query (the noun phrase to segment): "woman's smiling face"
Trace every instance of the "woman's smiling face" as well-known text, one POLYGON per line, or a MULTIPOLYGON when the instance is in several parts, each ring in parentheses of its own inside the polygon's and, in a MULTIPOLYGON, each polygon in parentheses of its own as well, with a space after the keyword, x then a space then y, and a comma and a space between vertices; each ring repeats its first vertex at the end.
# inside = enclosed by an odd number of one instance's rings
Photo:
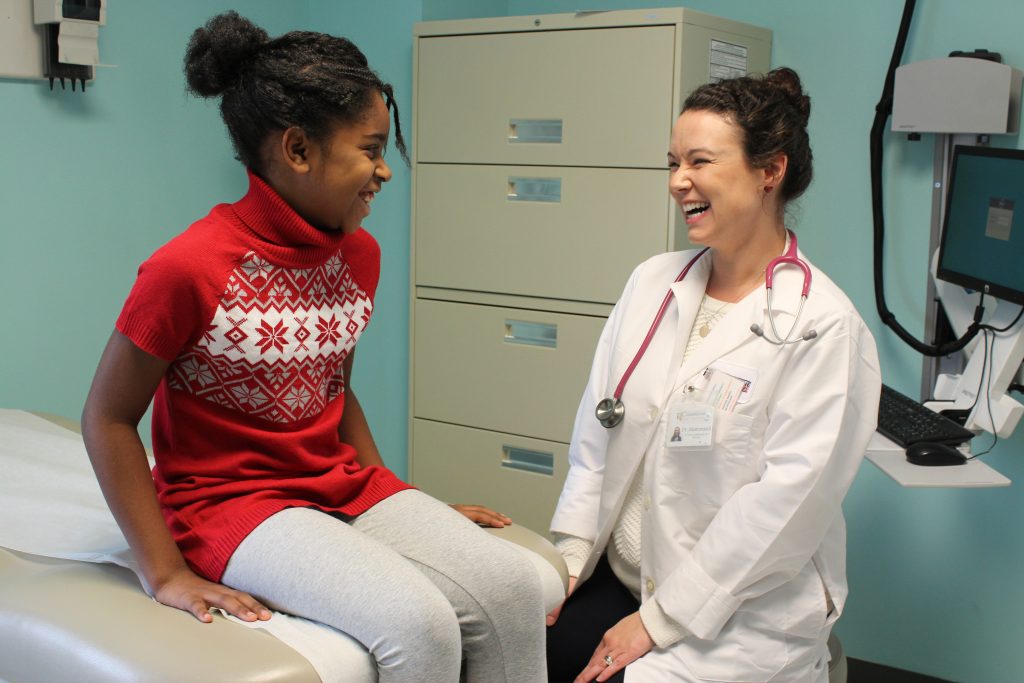
POLYGON ((668 156, 670 193, 684 215, 690 243, 734 250, 748 240, 751 233, 766 219, 774 224, 778 215, 777 203, 771 193, 770 170, 751 167, 744 150, 742 130, 726 116, 706 110, 687 110, 677 120, 672 131, 668 156))

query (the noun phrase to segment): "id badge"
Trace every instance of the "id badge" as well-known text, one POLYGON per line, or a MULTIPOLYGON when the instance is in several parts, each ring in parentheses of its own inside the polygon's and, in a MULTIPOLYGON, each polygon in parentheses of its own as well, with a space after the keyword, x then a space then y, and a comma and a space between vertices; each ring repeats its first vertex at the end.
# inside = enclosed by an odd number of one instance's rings
POLYGON ((690 451, 706 451, 712 448, 714 412, 710 406, 687 401, 677 398, 671 404, 668 412, 666 430, 666 448, 690 451))

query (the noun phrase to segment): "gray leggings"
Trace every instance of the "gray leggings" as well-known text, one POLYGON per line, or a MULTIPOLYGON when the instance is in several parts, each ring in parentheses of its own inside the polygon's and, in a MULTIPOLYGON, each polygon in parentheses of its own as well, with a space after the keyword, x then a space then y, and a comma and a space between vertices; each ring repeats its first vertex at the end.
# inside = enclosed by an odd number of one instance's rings
POLYGON ((310 508, 289 508, 268 518, 245 539, 232 555, 222 579, 224 584, 249 593, 274 609, 327 624, 360 641, 376 660, 380 683, 419 681, 456 683, 464 656, 466 683, 541 683, 546 680, 544 615, 540 580, 529 560, 513 547, 494 538, 448 506, 414 489, 390 496, 361 515, 346 521, 310 508))

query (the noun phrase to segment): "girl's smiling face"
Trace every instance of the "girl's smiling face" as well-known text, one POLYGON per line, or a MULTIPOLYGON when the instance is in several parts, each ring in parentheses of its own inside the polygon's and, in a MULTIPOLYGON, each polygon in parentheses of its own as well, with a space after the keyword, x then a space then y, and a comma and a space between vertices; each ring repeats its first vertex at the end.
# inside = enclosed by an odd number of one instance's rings
POLYGON ((383 158, 390 130, 389 112, 381 95, 374 92, 371 103, 363 117, 356 121, 338 126, 324 144, 307 144, 305 151, 308 170, 299 195, 293 199, 293 206, 305 220, 318 229, 351 233, 357 230, 370 212, 370 204, 384 183, 392 177, 391 170, 383 158))

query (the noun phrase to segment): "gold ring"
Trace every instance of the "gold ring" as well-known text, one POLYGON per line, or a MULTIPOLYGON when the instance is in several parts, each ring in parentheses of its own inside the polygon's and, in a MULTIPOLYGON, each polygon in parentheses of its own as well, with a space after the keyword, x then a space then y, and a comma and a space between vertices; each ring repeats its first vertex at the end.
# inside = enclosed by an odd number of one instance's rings
POLYGON ((610 655, 605 655, 603 659, 603 661, 607 667, 613 665, 614 661, 613 657, 610 655))

